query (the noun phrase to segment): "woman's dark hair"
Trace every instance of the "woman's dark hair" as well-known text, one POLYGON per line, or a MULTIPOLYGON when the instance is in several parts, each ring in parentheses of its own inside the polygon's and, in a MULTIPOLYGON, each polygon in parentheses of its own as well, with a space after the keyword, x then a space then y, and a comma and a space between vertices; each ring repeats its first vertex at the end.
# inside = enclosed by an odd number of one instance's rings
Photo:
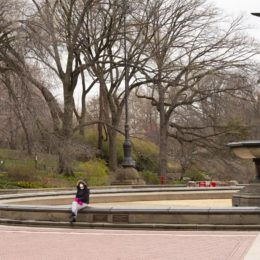
POLYGON ((77 187, 78 189, 81 182, 85 187, 86 188, 88 186, 86 181, 84 180, 79 180, 77 183, 77 187))

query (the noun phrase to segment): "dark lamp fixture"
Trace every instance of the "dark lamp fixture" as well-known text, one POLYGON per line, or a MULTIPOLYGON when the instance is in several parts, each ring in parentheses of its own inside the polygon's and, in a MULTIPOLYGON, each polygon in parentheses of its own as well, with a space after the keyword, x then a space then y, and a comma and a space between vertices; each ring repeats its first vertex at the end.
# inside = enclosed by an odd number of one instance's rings
POLYGON ((260 13, 251 13, 252 15, 260 17, 260 13))

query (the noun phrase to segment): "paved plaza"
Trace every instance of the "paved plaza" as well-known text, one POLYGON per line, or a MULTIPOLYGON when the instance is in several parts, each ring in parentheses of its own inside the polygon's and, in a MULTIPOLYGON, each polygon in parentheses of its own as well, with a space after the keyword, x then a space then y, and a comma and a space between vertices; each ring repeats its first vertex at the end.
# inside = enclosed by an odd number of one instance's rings
POLYGON ((28 227, 0 226, 0 260, 75 260, 81 259, 96 260, 167 260, 183 260, 187 259, 202 260, 236 260, 240 259, 251 260, 255 260, 260 259, 260 232, 240 232, 230 231, 226 232, 214 231, 162 231, 132 230, 114 230, 92 229, 77 229, 39 228, 28 227))

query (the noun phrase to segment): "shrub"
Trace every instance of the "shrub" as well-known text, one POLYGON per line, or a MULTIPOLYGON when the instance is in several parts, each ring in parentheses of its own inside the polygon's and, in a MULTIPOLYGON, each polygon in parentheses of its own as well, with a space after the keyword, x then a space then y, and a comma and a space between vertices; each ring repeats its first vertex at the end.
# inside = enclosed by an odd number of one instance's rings
POLYGON ((160 179, 158 175, 157 174, 147 170, 148 171, 145 171, 141 172, 141 174, 147 185, 148 184, 160 184, 160 179))
POLYGON ((12 165, 8 166, 7 171, 8 172, 8 176, 11 180, 20 181, 33 181, 36 179, 35 170, 31 165, 25 165, 20 164, 22 165, 12 165))
POLYGON ((105 161, 101 160, 90 160, 90 161, 83 163, 80 164, 80 168, 82 172, 77 174, 79 178, 85 178, 88 182, 88 184, 92 186, 107 185, 109 184, 109 180, 108 169, 105 163, 105 161))
POLYGON ((153 143, 146 140, 134 139, 133 140, 133 151, 135 152, 136 162, 136 166, 139 171, 142 171, 147 170, 153 172, 158 172, 159 166, 159 150, 157 146, 153 143))
MULTIPOLYGON (((136 162, 136 167, 138 171, 148 170, 154 172, 158 172, 159 166, 159 150, 158 146, 153 143, 149 141, 135 138, 132 138, 132 157, 136 162)), ((78 134, 74 136, 78 141, 86 143, 95 147, 97 147, 97 139, 98 141, 97 131, 93 129, 88 129, 83 137, 78 134)), ((117 138, 117 153, 118 165, 122 162, 124 157, 123 150, 124 136, 118 133, 117 138)), ((101 158, 107 160, 108 160, 109 156, 109 145, 108 140, 103 142, 103 149, 101 158)))
POLYGON ((138 154, 136 161, 136 167, 139 171, 143 171, 146 170, 154 172, 158 172, 159 168, 159 161, 157 156, 142 154, 138 154))
POLYGON ((191 170, 193 171, 189 171, 184 174, 184 177, 189 177, 191 181, 200 181, 205 180, 207 173, 201 171, 191 170))
POLYGON ((187 181, 183 180, 181 180, 175 179, 174 181, 173 179, 173 184, 176 185, 186 185, 187 181))
MULTIPOLYGON (((94 147, 97 147, 98 143, 98 134, 96 130, 97 129, 91 128, 93 129, 89 128, 88 129, 85 133, 85 136, 83 137, 78 133, 74 136, 78 141, 88 144, 94 147)), ((124 138, 122 135, 118 134, 117 137, 117 155, 119 163, 123 161, 123 146, 124 138)), ((108 140, 106 141, 104 141, 103 144, 102 156, 99 156, 102 158, 106 160, 108 160, 109 156, 109 144, 108 140)))
POLYGON ((30 160, 31 158, 32 157, 23 151, 18 150, 4 149, 0 149, 0 158, 4 160, 30 160))
POLYGON ((16 185, 19 187, 24 188, 29 188, 27 189, 32 188, 42 188, 46 186, 37 183, 33 183, 24 181, 19 181, 15 183, 17 184, 16 185))
MULTIPOLYGON (((118 134, 116 139, 117 143, 116 145, 117 147, 117 158, 119 165, 123 160, 124 156, 123 145, 124 141, 124 137, 122 135, 118 134)), ((103 158, 106 160, 108 160, 109 156, 109 144, 108 139, 107 141, 103 143, 103 158)), ((134 157, 134 154, 131 155, 134 157)))
POLYGON ((17 188, 17 187, 16 183, 7 179, 3 177, 0 177, 0 189, 6 189, 17 188))

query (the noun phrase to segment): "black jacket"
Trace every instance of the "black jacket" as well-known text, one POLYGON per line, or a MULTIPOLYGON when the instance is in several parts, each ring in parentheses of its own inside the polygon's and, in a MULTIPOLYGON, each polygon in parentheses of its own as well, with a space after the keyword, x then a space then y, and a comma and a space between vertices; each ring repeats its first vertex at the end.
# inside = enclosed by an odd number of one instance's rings
POLYGON ((89 204, 89 189, 87 188, 85 188, 82 190, 78 188, 77 189, 76 198, 77 198, 81 201, 85 203, 89 204))

